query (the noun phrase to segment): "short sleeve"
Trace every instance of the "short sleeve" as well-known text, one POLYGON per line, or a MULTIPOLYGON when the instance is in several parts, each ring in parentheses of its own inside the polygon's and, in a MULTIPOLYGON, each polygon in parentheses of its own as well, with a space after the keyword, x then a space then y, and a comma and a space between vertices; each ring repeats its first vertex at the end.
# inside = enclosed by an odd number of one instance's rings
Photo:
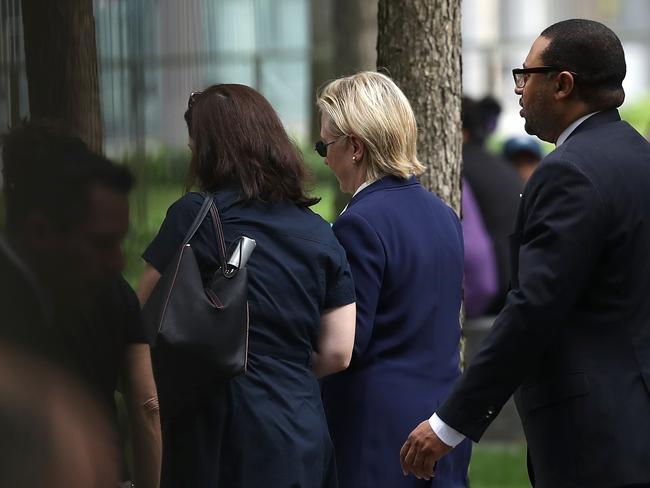
POLYGON ((158 272, 163 273, 166 267, 171 261, 176 254, 184 239, 186 234, 198 212, 202 202, 200 198, 194 198, 198 194, 188 193, 169 207, 165 218, 156 236, 146 249, 142 256, 144 260, 155 268, 158 272))
POLYGON ((326 291, 324 305, 324 309, 330 309, 346 305, 355 302, 355 294, 354 285, 349 264, 346 257, 345 252, 338 242, 335 242, 335 246, 330 257, 326 280, 326 291))

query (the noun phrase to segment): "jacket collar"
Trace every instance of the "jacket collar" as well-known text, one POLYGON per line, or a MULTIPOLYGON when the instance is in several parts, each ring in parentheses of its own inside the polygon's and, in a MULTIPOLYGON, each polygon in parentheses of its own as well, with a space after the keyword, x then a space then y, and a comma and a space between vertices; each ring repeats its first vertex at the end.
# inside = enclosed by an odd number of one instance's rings
POLYGON ((413 175, 407 179, 403 179, 395 176, 385 176, 377 180, 356 194, 350 201, 347 208, 351 207, 367 196, 378 191, 401 187, 412 186, 418 184, 417 178, 413 175))
POLYGON ((619 113, 617 109, 610 110, 599 112, 593 115, 588 118, 583 122, 568 136, 567 140, 571 139, 575 135, 579 133, 607 123, 617 122, 621 120, 619 113))

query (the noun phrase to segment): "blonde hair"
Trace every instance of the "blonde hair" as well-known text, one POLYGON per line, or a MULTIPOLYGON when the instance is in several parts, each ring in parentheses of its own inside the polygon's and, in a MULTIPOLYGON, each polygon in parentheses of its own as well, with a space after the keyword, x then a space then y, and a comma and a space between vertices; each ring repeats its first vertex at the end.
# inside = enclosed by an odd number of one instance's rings
POLYGON ((414 114, 408 99, 390 78, 377 72, 366 71, 331 81, 322 88, 317 98, 317 105, 322 114, 326 114, 329 122, 329 130, 336 136, 356 136, 364 143, 366 153, 364 157, 368 180, 375 180, 387 175, 394 175, 405 179, 413 175, 420 175, 425 170, 417 157, 416 143, 417 139, 417 126, 414 114))

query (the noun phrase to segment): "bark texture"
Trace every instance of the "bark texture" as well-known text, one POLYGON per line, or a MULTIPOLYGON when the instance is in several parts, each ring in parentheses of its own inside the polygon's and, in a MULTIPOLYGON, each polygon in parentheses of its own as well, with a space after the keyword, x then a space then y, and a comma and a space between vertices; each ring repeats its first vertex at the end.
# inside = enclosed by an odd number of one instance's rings
POLYGON ((418 156, 427 169, 421 180, 426 187, 437 194, 460 214, 462 153, 461 100, 461 11, 460 0, 379 0, 378 19, 377 65, 379 70, 387 72, 404 92, 412 104, 418 124, 418 156))
POLYGON ((92 0, 58 0, 54 1, 32 0, 22 0, 22 12, 30 113, 32 118, 46 118, 55 120, 65 125, 77 134, 94 150, 102 151, 102 128, 95 29, 92 0))

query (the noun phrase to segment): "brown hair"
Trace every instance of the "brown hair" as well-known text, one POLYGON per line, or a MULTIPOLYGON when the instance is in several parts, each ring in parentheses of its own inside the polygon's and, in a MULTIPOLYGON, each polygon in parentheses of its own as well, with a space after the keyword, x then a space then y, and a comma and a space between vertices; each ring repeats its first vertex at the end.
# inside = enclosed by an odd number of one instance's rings
POLYGON ((261 94, 249 87, 237 84, 220 84, 211 86, 202 92, 193 95, 185 116, 192 147, 192 154, 187 183, 188 189, 197 182, 201 190, 212 191, 235 186, 241 189, 247 201, 256 200, 271 202, 290 201, 306 208, 316 203, 321 199, 309 197, 306 190, 306 184, 311 182, 311 177, 304 164, 300 153, 289 138, 272 106, 261 94))

